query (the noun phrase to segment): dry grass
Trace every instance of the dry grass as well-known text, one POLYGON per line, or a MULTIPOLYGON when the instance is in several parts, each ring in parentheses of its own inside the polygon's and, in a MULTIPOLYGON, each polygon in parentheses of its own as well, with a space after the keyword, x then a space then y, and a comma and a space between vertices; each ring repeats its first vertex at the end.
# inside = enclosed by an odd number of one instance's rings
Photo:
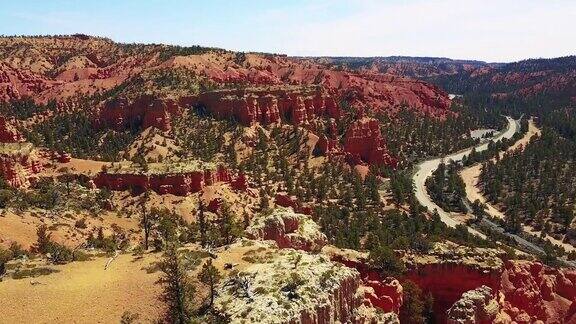
POLYGON ((0 317, 0 323, 118 323, 124 311, 140 314, 141 322, 149 322, 159 318, 163 312, 163 305, 159 298, 161 286, 156 284, 159 273, 147 273, 145 269, 154 261, 159 258, 159 255, 146 255, 142 260, 136 260, 132 255, 120 255, 104 270, 108 258, 100 257, 90 261, 73 263, 53 267, 59 272, 35 278, 16 280, 8 279, 0 283, 0 299, 2 303, 2 313, 0 317))

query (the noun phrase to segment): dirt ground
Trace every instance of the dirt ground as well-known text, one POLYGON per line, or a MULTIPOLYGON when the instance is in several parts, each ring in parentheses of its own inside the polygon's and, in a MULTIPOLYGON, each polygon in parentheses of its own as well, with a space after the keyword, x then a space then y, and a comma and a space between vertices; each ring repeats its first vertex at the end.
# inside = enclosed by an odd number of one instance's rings
POLYGON ((0 323, 118 323, 124 311, 140 314, 138 322, 150 322, 160 317, 163 312, 163 303, 159 298, 161 291, 161 285, 154 285, 159 277, 159 272, 147 273, 146 268, 160 256, 155 254, 147 255, 140 261, 128 254, 123 254, 113 260, 106 271, 104 268, 109 258, 100 256, 91 261, 77 262, 52 267, 60 272, 34 278, 14 279, 6 279, 0 283, 0 307, 2 311, 0 323))

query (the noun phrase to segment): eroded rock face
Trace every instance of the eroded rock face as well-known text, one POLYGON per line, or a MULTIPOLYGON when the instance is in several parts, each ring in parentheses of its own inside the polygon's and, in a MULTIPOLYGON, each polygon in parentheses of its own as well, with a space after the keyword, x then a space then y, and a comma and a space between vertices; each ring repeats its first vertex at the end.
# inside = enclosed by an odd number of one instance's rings
POLYGON ((426 293, 432 293, 434 300, 433 310, 437 320, 444 323, 446 311, 466 292, 485 285, 495 291, 499 291, 503 264, 502 260, 503 252, 496 249, 471 248, 450 243, 436 243, 432 250, 425 254, 406 254, 403 258, 408 269, 405 278, 414 282, 426 293))
POLYGON ((383 277, 380 272, 369 265, 368 254, 359 252, 354 250, 344 249, 340 249, 333 246, 327 246, 321 251, 325 254, 329 256, 331 260, 341 263, 349 267, 358 270, 362 280, 362 284, 365 286, 364 293, 365 300, 369 301, 369 304, 386 312, 392 312, 398 314, 403 302, 403 288, 398 280, 392 277, 383 277))
POLYGON ((18 69, 1 62, 0 65, 0 101, 7 101, 20 99, 27 96, 31 96, 50 88, 51 81, 39 75, 27 70, 18 69))
POLYGON ((168 99, 163 99, 148 95, 145 95, 131 101, 126 98, 119 98, 106 102, 100 110, 97 122, 101 127, 107 127, 118 130, 122 130, 131 127, 141 127, 144 129, 152 126, 165 131, 170 129, 172 116, 177 115, 179 110, 178 104, 174 100, 168 99))
MULTIPOLYGON (((576 272, 572 270, 550 268, 538 262, 514 260, 503 262, 504 256, 501 251, 493 249, 470 248, 449 244, 437 244, 428 254, 420 255, 407 254, 403 257, 409 270, 405 278, 415 282, 423 291, 432 293, 434 300, 434 313, 440 322, 447 321, 443 314, 456 314, 456 308, 447 312, 465 293, 484 286, 490 288, 493 296, 497 298, 500 308, 497 322, 534 323, 540 321, 546 323, 567 323, 576 320, 576 272)), ((471 313, 478 315, 478 308, 471 313)), ((461 311, 457 313, 465 317, 461 311)))
POLYGON ((481 287, 465 292, 458 301, 451 306, 447 313, 447 324, 488 324, 493 323, 500 310, 500 307, 491 288, 486 286, 481 286, 481 287))
POLYGON ((234 118, 244 125, 259 123, 265 125, 282 121, 297 125, 305 124, 316 117, 326 116, 335 118, 339 117, 340 113, 334 98, 317 87, 283 86, 285 87, 255 88, 224 90, 218 90, 202 94, 196 99, 189 99, 210 111, 216 118, 227 119, 234 118))
POLYGON ((111 190, 122 191, 130 190, 136 193, 144 192, 151 189, 159 194, 171 194, 179 196, 183 196, 200 191, 204 186, 213 184, 217 182, 231 182, 231 177, 227 170, 221 167, 216 168, 200 165, 187 166, 185 161, 181 163, 185 165, 181 168, 170 164, 165 164, 157 163, 158 167, 154 164, 149 164, 149 168, 153 168, 146 171, 133 165, 126 167, 121 167, 117 169, 109 168, 101 172, 93 179, 96 186, 100 188, 104 187, 111 190))
POLYGON ((16 188, 21 187, 25 187, 29 185, 31 176, 43 170, 43 166, 39 159, 38 153, 35 151, 30 143, 0 143, 0 173, 7 183, 11 186, 16 188))
POLYGON ((23 136, 19 133, 15 127, 6 121, 6 119, 2 116, 0 116, 0 142, 3 143, 14 143, 19 142, 23 140, 23 136))
POLYGON ((350 155, 349 158, 353 164, 358 164, 363 161, 373 165, 386 165, 395 167, 397 161, 389 154, 384 140, 381 134, 378 121, 370 118, 363 118, 354 122, 348 129, 345 136, 344 151, 350 155))
POLYGON ((516 322, 522 322, 525 318, 530 322, 541 320, 545 322, 568 322, 576 319, 574 313, 576 294, 576 271, 554 269, 537 262, 521 261, 508 261, 502 276, 502 292, 505 296, 504 305, 505 310, 516 322))
POLYGON ((254 221, 252 225, 247 228, 245 232, 247 236, 254 239, 271 240, 275 241, 280 248, 291 248, 308 251, 319 251, 327 242, 327 238, 320 230, 319 226, 307 215, 295 213, 291 209, 279 208, 268 214, 260 214, 254 221))
POLYGON ((357 271, 332 261, 322 254, 312 254, 291 249, 278 249, 264 242, 252 241, 242 241, 229 246, 224 253, 243 254, 243 262, 238 265, 238 273, 225 280, 219 288, 215 303, 215 309, 229 317, 231 323, 298 323, 313 324, 336 323, 398 323, 397 315, 393 314, 385 314, 362 304, 359 273, 357 271))

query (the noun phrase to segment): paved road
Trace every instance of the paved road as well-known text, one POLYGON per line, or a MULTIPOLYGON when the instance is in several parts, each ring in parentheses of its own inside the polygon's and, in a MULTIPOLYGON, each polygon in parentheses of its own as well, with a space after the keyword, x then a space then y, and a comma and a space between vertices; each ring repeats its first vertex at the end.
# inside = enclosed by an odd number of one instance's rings
MULTIPOLYGON (((441 220, 449 226, 454 227, 460 223, 451 217, 450 213, 446 212, 435 203, 433 202, 428 193, 425 186, 426 179, 435 171, 443 160, 447 162, 451 160, 456 161, 460 161, 473 150, 471 148, 448 155, 444 157, 429 160, 422 162, 416 166, 417 172, 413 175, 413 180, 415 187, 415 195, 420 204, 426 207, 431 211, 435 210, 439 213, 441 220)), ((506 129, 500 132, 493 137, 492 140, 499 141, 505 138, 508 139, 512 137, 519 129, 519 123, 510 117, 506 117, 508 124, 506 129)), ((485 142, 475 146, 477 152, 487 150, 489 141, 485 141, 485 142)), ((469 227, 470 232, 485 238, 485 235, 469 227)))
MULTIPOLYGON (((446 162, 451 160, 456 161, 460 161, 471 152, 472 148, 451 154, 443 158, 438 158, 421 162, 416 168, 417 172, 414 174, 413 179, 415 186, 415 192, 417 200, 431 211, 435 210, 439 213, 441 220, 449 226, 453 227, 462 223, 451 217, 451 214, 445 211, 432 201, 426 189, 425 184, 426 179, 437 169, 442 160, 446 162)), ((482 225, 490 227, 493 230, 514 239, 518 245, 533 253, 541 254, 545 251, 539 246, 517 235, 505 232, 503 228, 497 224, 485 218, 482 221, 482 225)), ((497 142, 505 138, 508 139, 520 130, 519 122, 510 117, 506 117, 508 124, 506 129, 493 137, 492 140, 497 142)), ((489 140, 476 146, 476 152, 485 151, 488 147, 489 140)), ((576 262, 563 259, 558 260, 566 266, 576 267, 576 262)), ((468 230, 472 233, 486 239, 486 235, 468 226, 468 230)))

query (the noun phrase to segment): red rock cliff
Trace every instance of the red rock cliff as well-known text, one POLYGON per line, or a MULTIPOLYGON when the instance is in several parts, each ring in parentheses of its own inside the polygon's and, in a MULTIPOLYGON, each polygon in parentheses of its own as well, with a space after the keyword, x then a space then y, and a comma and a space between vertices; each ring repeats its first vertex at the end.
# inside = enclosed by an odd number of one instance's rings
POLYGON ((43 167, 35 152, 30 149, 30 144, 24 143, 12 143, 8 144, 0 144, 5 146, 4 149, 8 152, 0 154, 0 173, 8 184, 13 187, 27 187, 30 183, 30 177, 34 174, 38 173, 43 170, 43 167))
POLYGON ((152 190, 160 194, 171 194, 179 196, 183 196, 200 191, 204 186, 219 182, 231 182, 231 177, 226 169, 219 168, 215 171, 209 170, 177 173, 161 174, 127 173, 128 172, 116 173, 118 172, 109 173, 105 171, 101 172, 93 179, 96 186, 118 191, 132 190, 138 194, 147 190, 152 190))
POLYGON ((518 322, 532 322, 539 320, 549 323, 566 323, 576 321, 576 274, 575 270, 554 269, 537 262, 521 261, 510 261, 505 263, 505 269, 502 276, 502 292, 505 296, 504 303, 504 309, 512 319, 518 322))
POLYGON ((395 167, 397 162, 389 153, 379 127, 379 121, 369 118, 363 118, 354 122, 347 130, 345 136, 344 151, 349 154, 349 159, 353 164, 357 164, 363 161, 375 165, 387 165, 395 167))
POLYGON ((23 140, 23 136, 19 133, 13 125, 9 124, 3 116, 0 116, 0 142, 5 143, 12 143, 19 142, 23 140))
POLYGON ((244 125, 250 125, 254 123, 268 124, 283 121, 298 125, 306 123, 316 117, 325 116, 337 118, 340 113, 334 98, 324 91, 317 87, 304 87, 284 86, 286 87, 252 88, 214 91, 202 94, 196 99, 187 99, 205 108, 218 118, 234 118, 244 125))
POLYGON ((132 126, 147 128, 153 126, 163 130, 169 130, 172 116, 177 115, 179 111, 176 101, 169 99, 161 99, 153 96, 145 95, 133 101, 123 98, 119 98, 106 102, 99 112, 98 120, 97 121, 99 125, 119 130, 125 129, 132 126))

